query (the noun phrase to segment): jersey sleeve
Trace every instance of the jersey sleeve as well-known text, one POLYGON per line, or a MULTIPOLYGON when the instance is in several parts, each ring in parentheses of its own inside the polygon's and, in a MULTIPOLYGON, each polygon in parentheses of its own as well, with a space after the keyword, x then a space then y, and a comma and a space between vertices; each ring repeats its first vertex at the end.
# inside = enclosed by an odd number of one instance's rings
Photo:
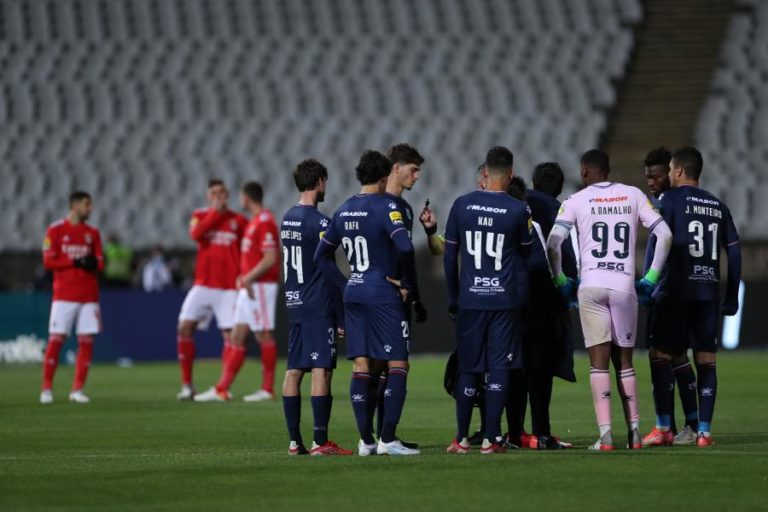
POLYGON ((48 270, 58 270, 72 266, 72 262, 68 256, 60 252, 59 233, 55 227, 49 227, 46 232, 43 244, 43 261, 44 267, 48 270))
POLYGON ((641 223, 652 233, 654 229, 663 220, 662 216, 652 204, 649 198, 644 194, 638 190, 637 192, 638 212, 638 217, 641 223))
POLYGON ((571 196, 564 201, 561 205, 555 220, 555 224, 559 224, 565 227, 569 232, 576 222, 576 211, 575 204, 576 200, 571 196))
POLYGON ((458 225, 458 221, 456 211, 456 204, 455 202, 450 211, 446 224, 446 228, 444 238, 445 243, 461 246, 461 238, 459 232, 458 225))
POLYGON ((403 215, 402 209, 391 209, 387 208, 378 210, 375 214, 379 217, 379 221, 383 224, 384 228, 390 237, 391 239, 398 231, 407 231, 403 215))
POLYGON ((211 209, 204 213, 194 212, 190 221, 189 232, 190 236, 195 242, 201 242, 204 236, 213 226, 218 220, 221 214, 218 211, 211 209))
POLYGON ((722 243, 723 247, 729 247, 738 244, 740 240, 739 236, 732 217, 731 213, 729 209, 725 208, 723 213, 725 213, 723 221, 724 225, 724 230, 722 238, 722 243))

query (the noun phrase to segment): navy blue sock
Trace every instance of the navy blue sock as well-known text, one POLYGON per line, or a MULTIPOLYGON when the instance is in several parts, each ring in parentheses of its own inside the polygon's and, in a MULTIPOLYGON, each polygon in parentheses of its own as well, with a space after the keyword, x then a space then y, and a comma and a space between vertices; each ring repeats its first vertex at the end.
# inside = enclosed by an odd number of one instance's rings
POLYGON ((695 431, 698 431, 698 411, 696 375, 689 361, 673 368, 676 380, 680 398, 685 416, 685 423, 695 431))
POLYGON ((389 369, 386 381, 386 386, 384 394, 384 419, 382 429, 381 440, 386 443, 393 442, 396 438, 396 429, 400 420, 405 401, 407 377, 408 372, 405 368, 396 367, 389 369))
POLYGON ((353 372, 350 384, 350 397, 359 432, 362 440, 369 445, 375 442, 373 435, 371 422, 369 414, 369 398, 371 377, 369 373, 365 372, 353 372))
POLYGON ((671 362, 661 358, 653 358, 651 361, 651 376, 653 391, 653 395, 656 413, 656 426, 659 427, 671 428, 671 418, 674 394, 674 377, 671 362))
POLYGON ((458 426, 457 435, 457 439, 459 442, 463 439, 469 437, 469 431, 474 404, 478 391, 479 374, 464 372, 460 372, 458 378, 455 392, 457 425, 458 426))
POLYGON ((509 391, 509 370, 489 370, 485 396, 486 405, 485 432, 484 437, 494 443, 501 436, 500 427, 502 413, 507 402, 507 398, 509 391))
POLYGON ((301 446, 304 443, 301 437, 300 428, 301 402, 301 397, 300 396, 283 396, 283 403, 284 413, 289 434, 289 440, 294 441, 301 446))
POLYGON ((702 364, 697 364, 698 382, 699 414, 698 432, 709 433, 711 430, 711 424, 713 417, 715 402, 717 391, 717 384, 716 363, 706 363, 702 364))
POLYGON ((507 397, 506 411, 507 431, 513 443, 519 445, 522 432, 524 428, 524 423, 527 405, 528 395, 525 375, 522 370, 511 370, 509 380, 509 391, 507 397))
POLYGON ((376 429, 377 435, 380 439, 382 435, 383 426, 385 415, 385 392, 387 385, 387 381, 388 373, 382 373, 378 380, 376 400, 376 429))
POLYGON ((314 419, 314 431, 313 429, 314 442, 318 445, 324 445, 328 440, 328 427, 332 402, 332 397, 329 395, 323 395, 319 396, 312 396, 311 401, 314 419))

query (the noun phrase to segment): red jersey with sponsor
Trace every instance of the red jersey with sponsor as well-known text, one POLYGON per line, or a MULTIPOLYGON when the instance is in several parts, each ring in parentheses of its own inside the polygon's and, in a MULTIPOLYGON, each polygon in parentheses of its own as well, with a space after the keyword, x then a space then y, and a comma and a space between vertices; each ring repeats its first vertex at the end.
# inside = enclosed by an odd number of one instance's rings
POLYGON ((256 282, 264 282, 275 283, 279 281, 280 275, 279 237, 277 224, 271 211, 264 209, 249 222, 242 240, 241 253, 241 274, 244 275, 254 268, 262 259, 265 251, 278 251, 276 261, 256 282))
POLYGON ((98 272, 103 269, 104 263, 101 239, 99 231, 95 228, 85 223, 73 224, 67 219, 62 219, 50 225, 46 232, 43 248, 43 262, 46 269, 53 272, 53 300, 67 301, 83 303, 98 302, 99 294, 97 271, 90 271, 75 266, 74 261, 79 258, 91 255, 96 257, 98 262, 98 272))
POLYGON ((229 210, 220 211, 210 208, 203 208, 195 211, 190 222, 189 235, 198 245, 198 251, 196 261, 194 284, 219 289, 236 289, 236 280, 239 273, 240 251, 240 244, 247 222, 244 216, 229 210))

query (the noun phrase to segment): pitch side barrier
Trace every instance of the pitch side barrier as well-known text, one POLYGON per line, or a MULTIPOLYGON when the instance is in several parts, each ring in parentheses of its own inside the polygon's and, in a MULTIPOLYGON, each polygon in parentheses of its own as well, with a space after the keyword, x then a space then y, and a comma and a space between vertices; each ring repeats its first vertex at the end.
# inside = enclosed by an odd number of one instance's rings
MULTIPOLYGON (((115 291, 103 290, 101 297, 103 333, 98 335, 94 349, 94 360, 129 364, 134 361, 172 361, 176 359, 176 326, 178 313, 186 292, 182 290, 148 293, 135 290, 115 291)), ((50 294, 41 292, 32 293, 13 292, 0 294, 0 363, 40 363, 47 336, 50 294)), ((420 276, 421 292, 429 314, 427 323, 412 325, 412 353, 446 353, 453 350, 454 340, 453 324, 448 318, 445 285, 439 268, 423 268, 420 276)), ((744 283, 741 315, 732 319, 722 330, 722 347, 731 349, 756 348, 768 348, 768 337, 758 323, 768 303, 768 280, 744 283)), ((208 330, 197 334, 197 352, 199 357, 221 357, 221 337, 213 321, 208 330)), ((285 356, 286 346, 287 321, 284 307, 278 307, 276 337, 281 354, 285 356)), ((577 349, 583 346, 577 314, 573 314, 574 345, 577 349)), ((73 336, 65 344, 63 362, 74 358, 76 342, 73 336)), ((641 307, 638 347, 644 347, 645 314, 641 307)), ((250 344, 249 350, 257 354, 255 344, 250 344)), ((342 342, 339 353, 344 354, 345 347, 342 342)))

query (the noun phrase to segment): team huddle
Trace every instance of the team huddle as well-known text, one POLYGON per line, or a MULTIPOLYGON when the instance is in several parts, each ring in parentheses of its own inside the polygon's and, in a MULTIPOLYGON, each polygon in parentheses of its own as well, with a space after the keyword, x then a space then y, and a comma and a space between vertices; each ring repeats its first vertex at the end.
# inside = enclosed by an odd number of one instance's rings
MULTIPOLYGON (((684 147, 671 152, 661 148, 650 152, 644 165, 652 200, 637 188, 609 181, 609 157, 601 150, 589 150, 580 158, 580 176, 585 188, 559 203, 565 175, 557 162, 541 163, 534 170, 531 190, 514 173, 512 152, 501 146, 491 148, 477 171, 477 187, 455 200, 440 237, 436 215, 426 203, 419 215, 432 255, 443 255, 450 318, 455 322, 456 349, 446 374, 446 387, 456 401, 456 435, 445 452, 465 455, 476 445, 483 454, 503 453, 512 448, 561 449, 572 447, 551 433, 549 410, 554 376, 574 381, 569 309, 577 306, 590 363, 590 382, 599 435, 591 450, 614 450, 611 410, 611 362, 627 425, 627 449, 680 444, 712 445, 710 432, 717 389, 716 362, 718 317, 737 313, 741 263, 739 239, 727 205, 698 186, 704 160, 695 148, 684 147), (647 337, 657 425, 643 438, 640 433, 637 380, 633 363, 640 303, 648 309, 647 337), (650 232, 642 277, 635 278, 635 250, 640 224, 650 232), (678 431, 674 414, 674 388, 677 383, 686 425, 678 431), (720 256, 725 250, 728 270, 724 301, 720 301, 720 256), (471 434, 473 408, 480 407, 481 427, 471 434), (531 406, 532 433, 523 430, 527 402, 531 406), (507 432, 500 426, 506 411, 507 432)), ((402 195, 417 183, 425 160, 413 146, 398 143, 386 152, 364 151, 354 172, 361 188, 329 217, 319 211, 329 180, 328 170, 317 160, 302 160, 292 172, 300 200, 284 214, 280 226, 263 204, 263 189, 255 181, 243 185, 239 199, 250 220, 228 208, 228 191, 220 179, 208 182, 208 207, 193 213, 189 233, 198 246, 194 286, 190 289, 179 314, 177 346, 183 384, 177 399, 201 402, 231 400, 230 387, 244 363, 246 342, 251 332, 260 346, 263 372, 262 388, 243 399, 250 402, 273 400, 277 352, 273 333, 281 265, 289 324, 287 369, 282 394, 291 455, 353 455, 328 438, 333 399, 330 385, 337 358, 337 339, 343 338, 352 369, 349 394, 359 434, 357 455, 418 455, 418 445, 402 440, 397 433, 407 393, 411 322, 425 322, 428 316, 419 291, 413 242, 414 211, 402 195), (221 376, 216 385, 199 394, 193 385, 194 330, 206 328, 214 316, 224 339, 221 376), (311 374, 312 444, 307 448, 300 432, 301 384, 305 373, 311 374), (338 267, 336 253, 340 247, 348 264, 338 267)), ((44 245, 44 265, 54 273, 54 291, 40 402, 51 403, 53 378, 64 339, 75 326, 79 344, 74 382, 69 399, 80 404, 90 401, 83 392, 95 334, 100 330, 97 274, 104 264, 98 231, 86 223, 92 207, 88 193, 72 193, 68 217, 49 226, 44 245)))

